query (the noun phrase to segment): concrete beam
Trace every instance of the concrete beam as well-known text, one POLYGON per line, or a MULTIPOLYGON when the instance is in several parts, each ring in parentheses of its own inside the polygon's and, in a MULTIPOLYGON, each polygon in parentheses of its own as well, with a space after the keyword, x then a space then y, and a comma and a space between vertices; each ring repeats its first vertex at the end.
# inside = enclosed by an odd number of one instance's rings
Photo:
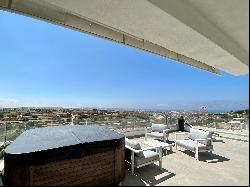
POLYGON ((38 19, 72 29, 89 34, 112 41, 132 47, 140 49, 164 57, 169 58, 194 67, 210 72, 217 74, 220 74, 220 70, 214 67, 208 65, 204 63, 188 57, 184 55, 171 51, 166 48, 156 44, 134 36, 130 34, 114 28, 108 26, 93 20, 80 16, 76 15, 56 6, 49 4, 44 4, 43 1, 25 0, 26 1, 12 0, 0 0, 0 9, 6 10, 12 12, 24 15, 38 19))

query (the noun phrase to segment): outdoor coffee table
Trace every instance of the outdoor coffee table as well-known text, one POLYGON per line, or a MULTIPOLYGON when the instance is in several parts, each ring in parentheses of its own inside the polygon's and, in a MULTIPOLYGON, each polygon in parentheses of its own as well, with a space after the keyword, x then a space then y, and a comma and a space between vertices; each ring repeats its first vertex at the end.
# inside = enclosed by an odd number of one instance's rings
POLYGON ((160 148, 163 150, 168 150, 169 147, 170 151, 172 151, 172 149, 173 145, 174 147, 174 143, 171 142, 167 143, 162 142, 157 140, 148 140, 150 141, 145 141, 142 143, 150 146, 155 147, 159 149, 160 148))

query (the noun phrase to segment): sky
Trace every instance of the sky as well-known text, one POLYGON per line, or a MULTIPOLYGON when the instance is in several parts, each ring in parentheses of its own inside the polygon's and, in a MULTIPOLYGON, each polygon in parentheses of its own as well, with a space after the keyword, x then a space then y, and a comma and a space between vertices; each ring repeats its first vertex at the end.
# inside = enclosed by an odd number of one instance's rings
POLYGON ((176 110, 199 110, 203 105, 209 110, 228 111, 249 108, 249 75, 235 76, 222 72, 220 76, 165 58, 146 52, 92 36, 55 25, 38 20, 0 10, 0 107, 87 107, 141 109, 176 110))

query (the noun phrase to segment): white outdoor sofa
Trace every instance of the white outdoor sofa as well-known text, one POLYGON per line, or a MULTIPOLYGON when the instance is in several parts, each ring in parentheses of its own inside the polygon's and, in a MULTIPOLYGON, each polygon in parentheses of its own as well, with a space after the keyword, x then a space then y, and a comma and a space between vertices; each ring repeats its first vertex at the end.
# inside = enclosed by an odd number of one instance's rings
POLYGON ((131 164, 131 173, 134 174, 134 167, 139 168, 149 164, 151 164, 155 162, 159 162, 159 166, 161 170, 162 168, 162 150, 160 149, 158 149, 159 151, 157 152, 157 148, 151 147, 146 149, 142 149, 140 144, 137 142, 136 141, 125 138, 125 154, 125 161, 131 164), (128 154, 126 154, 126 153, 130 153, 128 154))
POLYGON ((164 140, 165 144, 168 139, 170 127, 169 129, 168 126, 164 124, 156 124, 152 123, 151 127, 145 127, 145 140, 147 140, 147 137, 152 137, 158 139, 164 140))
POLYGON ((190 128, 190 132, 188 133, 187 132, 175 133, 175 140, 176 150, 178 145, 179 146, 189 150, 195 153, 195 156, 196 160, 199 160, 199 152, 208 152, 212 154, 213 149, 212 140, 212 133, 199 129, 190 128), (184 139, 185 140, 178 139, 178 135, 186 135, 188 134, 188 138, 184 139))

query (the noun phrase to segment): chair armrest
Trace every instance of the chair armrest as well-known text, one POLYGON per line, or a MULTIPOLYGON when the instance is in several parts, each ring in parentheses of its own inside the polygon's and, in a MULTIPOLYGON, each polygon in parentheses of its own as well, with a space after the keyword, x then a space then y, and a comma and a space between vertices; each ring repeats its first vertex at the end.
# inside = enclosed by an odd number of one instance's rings
POLYGON ((184 135, 190 133, 188 132, 178 132, 174 134, 178 135, 184 135))
POLYGON ((208 138, 204 139, 195 139, 195 145, 197 151, 198 149, 198 145, 199 141, 205 141, 210 139, 212 138, 208 138))
POLYGON ((137 150, 132 148, 132 147, 125 145, 125 149, 126 148, 136 153, 138 153, 142 150, 137 150))
POLYGON ((207 138, 205 139, 195 139, 195 141, 202 141, 211 140, 212 142, 212 138, 207 138))
POLYGON ((212 141, 214 139, 210 138, 206 138, 206 140, 211 140, 212 141))
POLYGON ((195 141, 204 141, 208 139, 209 138, 205 139, 195 139, 195 141))
POLYGON ((147 148, 142 149, 139 151, 145 151, 159 148, 161 147, 149 147, 147 148))
POLYGON ((126 148, 134 152, 134 153, 138 153, 149 150, 156 149, 159 147, 150 147, 138 150, 131 148, 133 147, 127 146, 125 144, 125 148, 126 148))
POLYGON ((145 128, 145 133, 149 132, 147 131, 152 131, 152 127, 145 127, 144 130, 145 128))
POLYGON ((163 133, 166 133, 172 129, 167 128, 169 129, 167 129, 163 130, 163 133))
POLYGON ((205 141, 209 138, 205 139, 195 139, 195 144, 197 149, 198 147, 199 140, 200 141, 205 141))

